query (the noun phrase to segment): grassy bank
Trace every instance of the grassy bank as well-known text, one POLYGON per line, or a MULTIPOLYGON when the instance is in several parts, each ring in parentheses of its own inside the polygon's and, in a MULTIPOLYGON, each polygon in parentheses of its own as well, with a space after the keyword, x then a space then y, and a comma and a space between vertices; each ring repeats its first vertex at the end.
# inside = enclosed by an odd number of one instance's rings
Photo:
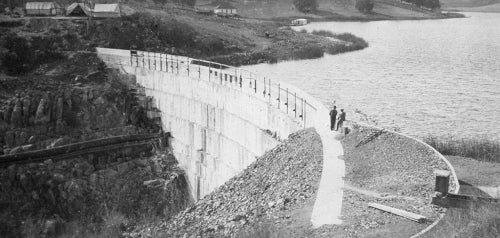
POLYGON ((443 155, 452 155, 473 158, 477 160, 491 162, 500 162, 500 143, 489 139, 483 138, 460 139, 448 138, 443 139, 435 137, 428 137, 423 139, 425 142, 433 147, 443 155))

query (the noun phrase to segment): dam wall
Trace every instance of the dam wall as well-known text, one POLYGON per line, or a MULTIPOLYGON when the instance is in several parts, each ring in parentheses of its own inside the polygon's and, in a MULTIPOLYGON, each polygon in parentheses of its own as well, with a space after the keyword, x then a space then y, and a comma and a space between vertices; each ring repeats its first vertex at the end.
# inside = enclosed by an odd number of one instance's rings
POLYGON ((163 129, 170 132, 173 136, 171 143, 175 156, 188 175, 192 193, 195 199, 200 199, 244 169, 258 157, 278 144, 281 139, 287 138, 289 134, 301 129, 315 125, 317 109, 307 99, 314 101, 310 96, 288 85, 274 83, 270 80, 236 68, 211 62, 164 54, 136 51, 98 48, 97 53, 108 66, 118 68, 129 74, 135 75, 138 84, 144 87, 146 95, 153 97, 153 106, 160 110, 163 129))

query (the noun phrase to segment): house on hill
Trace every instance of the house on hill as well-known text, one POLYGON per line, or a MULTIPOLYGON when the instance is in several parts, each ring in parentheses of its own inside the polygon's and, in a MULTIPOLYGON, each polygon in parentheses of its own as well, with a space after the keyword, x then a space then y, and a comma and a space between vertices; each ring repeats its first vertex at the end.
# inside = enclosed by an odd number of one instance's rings
POLYGON ((93 9, 92 10, 92 17, 97 18, 117 18, 121 16, 121 12, 119 4, 95 4, 93 9))
POLYGON ((227 2, 221 2, 214 8, 214 12, 216 15, 229 16, 236 15, 237 13, 237 9, 229 3, 227 2))
POLYGON ((197 13, 204 14, 215 14, 221 16, 230 16, 237 15, 237 9, 231 4, 227 2, 218 1, 214 1, 214 2, 204 5, 197 7, 197 13))
POLYGON ((61 6, 54 2, 27 2, 25 6, 26 14, 32 16, 36 15, 41 16, 52 16, 59 15, 63 14, 64 10, 64 9, 60 7, 61 6))
POLYGON ((67 7, 66 11, 66 15, 69 16, 75 16, 84 17, 89 16, 91 15, 91 11, 89 7, 82 3, 74 3, 67 7))

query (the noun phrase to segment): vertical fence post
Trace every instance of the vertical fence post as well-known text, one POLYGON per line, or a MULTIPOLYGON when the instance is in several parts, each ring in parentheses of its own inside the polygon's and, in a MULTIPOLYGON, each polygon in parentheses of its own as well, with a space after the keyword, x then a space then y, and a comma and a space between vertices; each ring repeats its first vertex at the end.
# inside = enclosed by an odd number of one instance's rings
POLYGON ((281 91, 280 87, 280 83, 278 83, 278 95, 277 99, 278 103, 277 102, 278 108, 279 110, 280 108, 280 91, 281 91))
POLYGON ((173 56, 172 54, 171 57, 171 72, 174 73, 173 64, 174 66, 173 56))
POLYGON ((188 78, 190 75, 190 61, 188 57, 187 59, 187 63, 186 61, 187 66, 188 78))
POLYGON ((242 88, 242 76, 240 71, 239 84, 240 88, 242 88))
POLYGON ((263 95, 265 99, 266 96, 266 79, 264 76, 263 87, 263 95))
POLYGON ((223 82, 222 71, 222 66, 223 65, 219 64, 219 70, 220 82, 221 86, 223 82))
POLYGON ((148 50, 147 54, 148 60, 148 69, 150 69, 150 53, 148 50))
POLYGON ((198 66, 199 79, 201 79, 201 69, 200 65, 198 65, 199 67, 198 66))
POLYGON ((286 104, 286 110, 288 116, 289 102, 289 91, 287 87, 286 92, 286 101, 285 106, 286 104))
POLYGON ((293 108, 294 114, 295 119, 297 116, 297 100, 296 91, 294 94, 294 110, 293 108))
POLYGON ((270 104, 272 102, 271 97, 271 79, 268 79, 268 87, 269 91, 268 92, 269 100, 270 104))
POLYGON ((176 55, 176 73, 179 74, 179 64, 178 55, 176 55))
POLYGON ((303 120, 304 110, 304 100, 301 96, 301 113, 299 117, 303 120))
POLYGON ((143 52, 142 55, 142 64, 143 62, 142 67, 143 68, 145 68, 145 52, 143 52))
POLYGON ((254 93, 257 93, 257 81, 258 80, 254 79, 254 93))
POLYGON ((304 110, 303 120, 304 128, 306 127, 306 120, 307 106, 307 100, 304 100, 304 104, 306 107, 304 110))

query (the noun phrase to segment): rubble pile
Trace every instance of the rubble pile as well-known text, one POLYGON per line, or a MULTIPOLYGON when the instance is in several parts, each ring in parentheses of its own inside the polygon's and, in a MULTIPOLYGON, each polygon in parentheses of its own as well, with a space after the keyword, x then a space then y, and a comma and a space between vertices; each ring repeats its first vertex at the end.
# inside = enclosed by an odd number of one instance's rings
POLYGON ((293 222, 293 210, 299 209, 315 200, 322 169, 322 149, 320 137, 313 129, 306 129, 293 134, 285 141, 258 159, 240 174, 231 179, 219 188, 173 218, 152 226, 139 228, 127 235, 131 237, 145 237, 149 235, 162 233, 168 237, 195 237, 202 234, 204 236, 237 234, 241 231, 265 221, 278 226, 285 226, 293 222))

